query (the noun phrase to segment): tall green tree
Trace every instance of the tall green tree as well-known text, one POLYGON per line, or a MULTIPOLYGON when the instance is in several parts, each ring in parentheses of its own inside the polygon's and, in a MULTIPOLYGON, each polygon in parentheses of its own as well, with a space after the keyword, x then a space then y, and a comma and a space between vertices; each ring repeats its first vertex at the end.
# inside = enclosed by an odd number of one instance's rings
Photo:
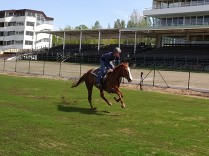
POLYGON ((99 22, 100 21, 96 21, 94 25, 93 27, 92 25, 92 29, 101 29, 102 27, 99 22))
POLYGON ((52 35, 52 46, 54 47, 55 46, 62 45, 62 38, 58 36, 52 35))
POLYGON ((143 18, 140 23, 140 27, 144 27, 151 26, 151 22, 150 18, 146 17, 143 17, 143 18))
POLYGON ((123 20, 117 19, 114 23, 114 28, 125 28, 126 26, 125 21, 123 20))
POLYGON ((141 21, 142 23, 143 17, 137 9, 133 10, 133 13, 131 14, 129 18, 130 18, 127 24, 127 28, 133 28, 140 27, 140 25, 141 21))
POLYGON ((81 25, 75 27, 75 30, 85 30, 90 29, 85 25, 81 24, 81 25))

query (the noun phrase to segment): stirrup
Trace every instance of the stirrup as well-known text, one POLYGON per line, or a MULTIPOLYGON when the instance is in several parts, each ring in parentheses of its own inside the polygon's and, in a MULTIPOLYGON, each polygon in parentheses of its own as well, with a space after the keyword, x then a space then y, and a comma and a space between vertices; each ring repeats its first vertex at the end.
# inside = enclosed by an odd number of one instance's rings
POLYGON ((101 84, 96 84, 96 87, 100 88, 101 86, 102 88, 101 84))

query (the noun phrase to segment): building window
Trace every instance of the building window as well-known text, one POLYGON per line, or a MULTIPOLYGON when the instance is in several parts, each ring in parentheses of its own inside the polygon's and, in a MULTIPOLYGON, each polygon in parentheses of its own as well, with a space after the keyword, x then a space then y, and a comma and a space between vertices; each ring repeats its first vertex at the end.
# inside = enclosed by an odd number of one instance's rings
POLYGON ((27 22, 26 25, 29 26, 34 26, 34 22, 27 22))
POLYGON ((0 33, 0 36, 4 36, 4 32, 2 30, 0 33))
POLYGON ((183 25, 183 17, 179 17, 178 20, 178 25, 181 26, 183 25))
POLYGON ((15 15, 17 17, 21 16, 25 16, 25 12, 16 12, 15 15))
POLYGON ((178 24, 178 18, 173 18, 173 26, 177 26, 178 24))
POLYGON ((204 24, 207 25, 209 24, 209 16, 204 16, 204 24))
POLYGON ((14 44, 14 40, 10 40, 12 41, 5 41, 5 45, 10 45, 14 44))
POLYGON ((44 30, 40 30, 43 31, 51 31, 51 29, 42 29, 44 30))
POLYGON ((16 33, 15 31, 16 35, 24 35, 24 31, 16 31, 16 33))
POLYGON ((197 19, 197 25, 202 25, 203 23, 203 16, 198 16, 197 19))
POLYGON ((18 22, 17 21, 16 26, 23 26, 24 24, 24 22, 18 22))
POLYGON ((4 12, 2 13, 0 13, 0 18, 4 18, 5 16, 4 12))
POLYGON ((36 44, 43 42, 49 42, 51 41, 47 38, 43 38, 43 39, 36 41, 36 44))
POLYGON ((7 13, 7 17, 12 17, 14 14, 15 13, 7 13))
POLYGON ((25 43, 25 45, 33 45, 33 41, 30 41, 26 40, 25 43))
POLYGON ((162 27, 163 26, 166 26, 166 18, 163 18, 161 22, 162 27))
POLYGON ((23 44, 23 40, 16 40, 15 43, 17 45, 22 45, 23 44))
POLYGON ((192 16, 191 19, 191 25, 196 25, 197 24, 196 20, 196 16, 192 16))
POLYGON ((191 22, 190 17, 185 17, 185 25, 191 25, 191 22))
POLYGON ((33 32, 29 31, 26 31, 26 35, 33 36, 33 32))
POLYGON ((205 0, 205 4, 208 5, 209 4, 209 0, 205 0))
POLYGON ((0 22, 0 27, 4 27, 4 22, 0 22))
POLYGON ((16 26, 16 22, 8 22, 8 26, 16 26))
POLYGON ((8 31, 7 34, 7 36, 10 36, 15 35, 15 31, 8 31))
POLYGON ((172 24, 172 18, 167 18, 167 26, 171 26, 172 24))
POLYGON ((29 12, 27 12, 26 15, 31 17, 35 17, 35 13, 29 12))

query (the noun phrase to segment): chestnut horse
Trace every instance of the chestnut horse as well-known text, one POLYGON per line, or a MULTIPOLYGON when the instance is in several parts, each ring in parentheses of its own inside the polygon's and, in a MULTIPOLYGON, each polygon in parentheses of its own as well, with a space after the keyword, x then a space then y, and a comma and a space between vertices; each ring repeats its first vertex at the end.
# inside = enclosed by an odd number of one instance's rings
POLYGON ((107 103, 107 104, 111 106, 112 104, 108 101, 104 95, 104 91, 108 92, 109 93, 114 93, 118 95, 118 98, 114 97, 114 98, 118 103, 120 100, 121 104, 121 108, 125 108, 125 105, 123 100, 123 96, 120 90, 119 90, 121 79, 122 77, 126 78, 130 83, 132 80, 132 78, 130 70, 128 63, 122 63, 114 68, 112 72, 108 72, 103 82, 103 85, 100 87, 97 86, 97 78, 93 73, 94 69, 91 69, 84 74, 75 84, 73 84, 71 88, 77 87, 80 83, 85 82, 87 90, 88 90, 88 99, 91 109, 95 109, 92 104, 92 92, 93 86, 96 86, 100 91, 100 95, 107 103))

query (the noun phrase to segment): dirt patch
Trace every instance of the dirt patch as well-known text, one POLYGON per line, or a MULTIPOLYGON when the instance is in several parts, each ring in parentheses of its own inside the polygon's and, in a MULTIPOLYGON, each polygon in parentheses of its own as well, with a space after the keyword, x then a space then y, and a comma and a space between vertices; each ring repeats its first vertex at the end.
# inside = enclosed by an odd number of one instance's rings
MULTIPOLYGON (((169 94, 182 95, 186 96, 195 97, 209 99, 209 93, 202 92, 190 90, 184 89, 180 89, 168 88, 164 88, 153 86, 143 86, 142 89, 142 91, 148 91, 157 92, 165 94, 169 94)), ((122 87, 135 90, 140 90, 140 86, 139 85, 129 84, 122 84, 121 87, 122 87)))

